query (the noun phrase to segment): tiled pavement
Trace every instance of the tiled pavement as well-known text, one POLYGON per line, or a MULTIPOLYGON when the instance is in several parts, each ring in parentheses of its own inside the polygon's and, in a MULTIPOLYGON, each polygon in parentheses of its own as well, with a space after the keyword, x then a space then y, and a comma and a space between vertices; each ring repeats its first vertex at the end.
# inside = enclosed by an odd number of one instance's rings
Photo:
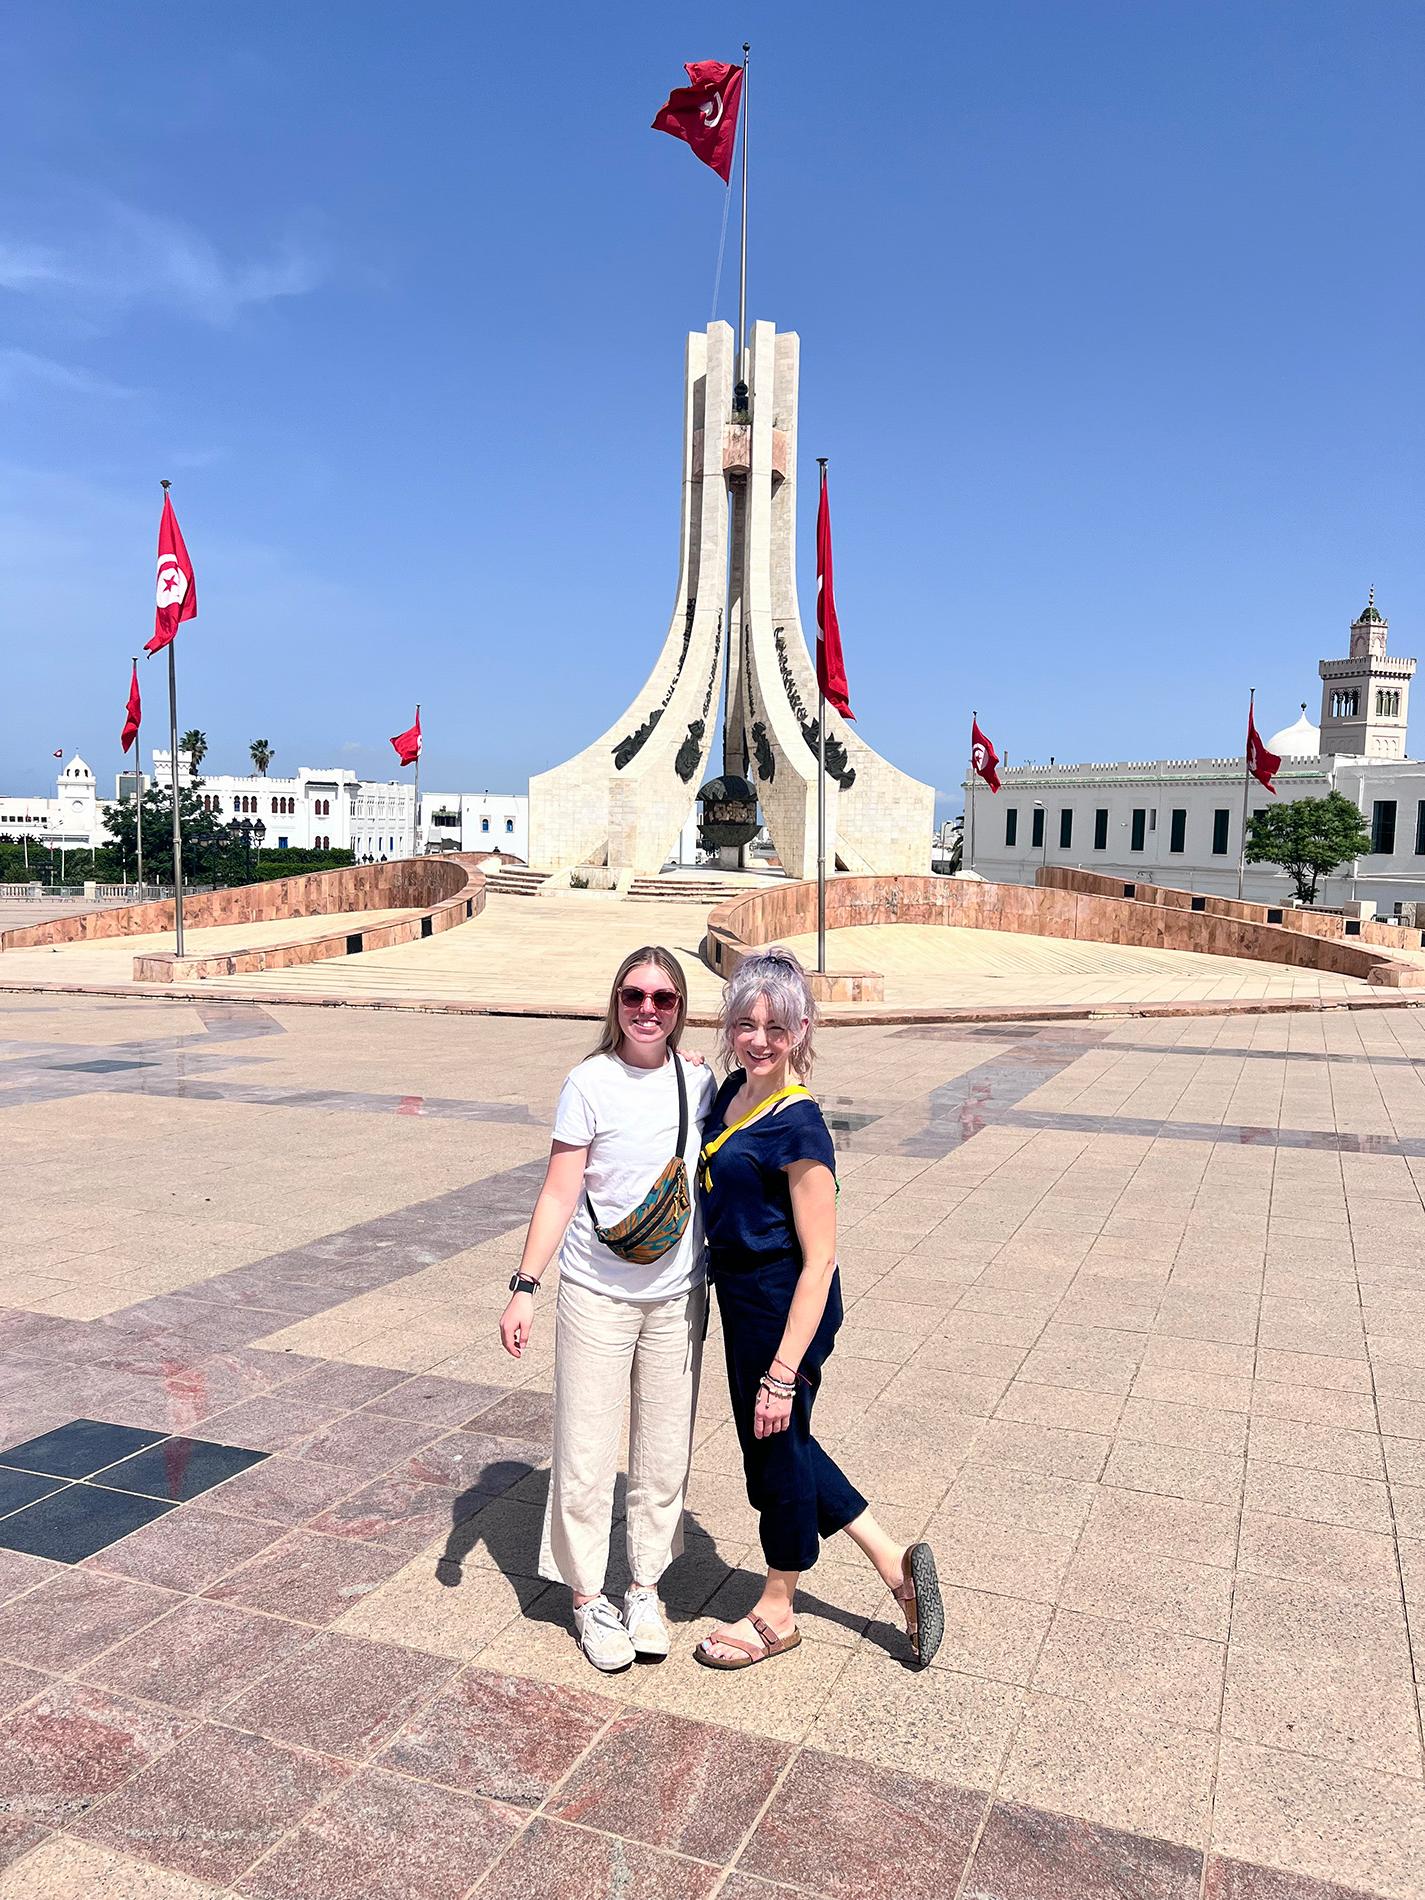
POLYGON ((553 1088, 588 1037, 579 1025, 375 1016, 12 998, 0 1029, 7 1252, 0 1292, 0 1452, 29 1462, 0 1488, 0 1780, 0 1897, 185 1900, 216 1894, 412 1899, 965 1895, 981 1900, 1332 1900, 1425 1896, 1420 1684, 1425 1677, 1425 1013, 1112 1023, 1033 1030, 859 1029, 828 1036, 816 1086, 840 1131, 846 1323, 819 1407, 823 1431, 891 1524, 934 1541, 948 1595, 948 1639, 929 1673, 908 1672, 884 1592, 837 1548, 809 1579, 802 1648, 740 1683, 693 1668, 685 1651, 708 1617, 745 1606, 756 1556, 715 1349, 701 1407, 687 1551, 666 1580, 679 1646, 667 1665, 600 1680, 573 1651, 561 1596, 533 1576, 549 1417, 548 1319, 522 1365, 497 1357, 492 1328, 538 1171, 553 1088), (129 1463, 54 1478, 118 1497, 174 1489, 188 1499, 73 1564, 26 1554, 24 1489, 54 1457, 13 1448, 80 1418, 135 1427, 129 1463), (164 1434, 268 1454, 198 1492, 217 1467, 164 1434))

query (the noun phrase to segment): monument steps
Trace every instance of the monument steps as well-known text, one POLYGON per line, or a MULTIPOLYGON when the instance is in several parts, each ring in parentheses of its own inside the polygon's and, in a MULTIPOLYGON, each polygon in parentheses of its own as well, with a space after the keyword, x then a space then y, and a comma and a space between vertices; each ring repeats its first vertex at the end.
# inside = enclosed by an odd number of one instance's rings
POLYGON ((538 895, 549 873, 522 868, 510 868, 486 876, 486 895, 502 894, 508 896, 534 897, 538 895))
POLYGON ((633 879, 626 894, 630 901, 657 902, 689 902, 710 908, 735 897, 748 894, 752 886, 713 879, 666 878, 645 876, 633 879))

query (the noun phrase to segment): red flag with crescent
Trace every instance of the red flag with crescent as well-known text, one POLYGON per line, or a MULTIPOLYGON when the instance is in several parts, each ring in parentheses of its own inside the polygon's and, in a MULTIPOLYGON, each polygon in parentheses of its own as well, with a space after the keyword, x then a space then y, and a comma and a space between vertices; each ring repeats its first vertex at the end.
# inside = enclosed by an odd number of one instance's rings
POLYGON ((390 742, 395 750, 402 766, 411 765, 418 760, 421 750, 421 730, 419 710, 418 709, 414 725, 405 732, 392 736, 390 742))
POLYGON ((1272 794, 1276 796, 1275 775, 1282 765, 1281 757, 1267 750, 1256 730, 1253 709, 1249 703, 1249 717, 1246 746, 1247 771, 1272 794))
POLYGON ((1001 786, 997 768, 999 762, 998 755, 990 739, 980 729, 976 718, 972 718, 972 742, 971 761, 974 771, 989 787, 992 792, 998 792, 1001 786))
POLYGON ((165 489, 158 541, 155 632, 145 644, 145 652, 155 654, 173 642, 181 622, 196 617, 197 605, 193 568, 168 495, 165 489))
POLYGON ((121 738, 121 750, 126 753, 133 744, 139 733, 141 722, 141 701, 136 660, 133 666, 131 686, 126 709, 126 717, 121 738))
POLYGON ((834 597, 832 546, 827 475, 822 467, 816 534, 817 574, 816 612, 818 635, 816 658, 818 685, 830 705, 845 719, 854 720, 849 704, 849 693, 834 597))
POLYGON ((685 63, 690 85, 673 90, 651 124, 653 128, 685 141, 697 157, 728 183, 733 163, 737 122, 744 76, 742 67, 715 61, 685 63))

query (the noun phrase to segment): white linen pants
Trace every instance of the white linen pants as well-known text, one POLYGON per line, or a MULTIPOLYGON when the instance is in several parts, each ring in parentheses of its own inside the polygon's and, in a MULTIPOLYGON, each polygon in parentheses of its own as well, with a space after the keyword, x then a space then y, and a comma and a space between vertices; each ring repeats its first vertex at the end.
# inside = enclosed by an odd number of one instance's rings
POLYGON ((664 1302, 633 1302, 561 1281, 557 1297, 552 1468, 538 1573, 585 1596, 603 1592, 608 1564, 614 1494, 625 1402, 631 1403, 626 1530, 630 1579, 653 1586, 683 1547, 682 1527, 705 1324, 706 1285, 664 1302))

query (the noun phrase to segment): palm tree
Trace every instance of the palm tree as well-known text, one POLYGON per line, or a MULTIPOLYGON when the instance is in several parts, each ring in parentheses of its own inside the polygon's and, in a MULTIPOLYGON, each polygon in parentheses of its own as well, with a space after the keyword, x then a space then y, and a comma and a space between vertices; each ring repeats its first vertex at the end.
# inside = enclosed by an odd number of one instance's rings
POLYGON ((273 756, 273 749, 265 738, 252 741, 249 748, 252 761, 257 772, 265 776, 270 762, 273 756))
POLYGON ((194 728, 184 733, 180 741, 180 751, 189 756, 193 777, 197 777, 202 761, 208 749, 207 737, 201 730, 194 728))

